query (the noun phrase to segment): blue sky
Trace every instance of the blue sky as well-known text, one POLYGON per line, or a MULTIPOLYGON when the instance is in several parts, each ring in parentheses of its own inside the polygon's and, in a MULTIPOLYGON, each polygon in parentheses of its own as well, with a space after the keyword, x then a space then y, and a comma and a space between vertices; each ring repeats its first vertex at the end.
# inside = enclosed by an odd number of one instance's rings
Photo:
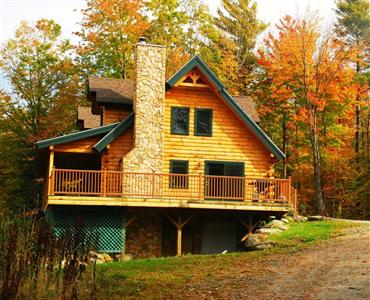
MULTIPOLYGON (((81 15, 80 11, 85 5, 85 0, 0 0, 0 46, 8 39, 13 36, 14 32, 22 20, 33 22, 41 18, 50 18, 56 20, 62 27, 64 37, 69 38, 74 42, 78 41, 72 33, 80 28, 78 24, 81 19, 81 15)), ((258 17, 271 25, 267 32, 273 29, 273 25, 281 18, 288 13, 293 16, 304 15, 309 11, 317 11, 323 21, 324 27, 329 26, 335 19, 333 9, 335 6, 335 0, 256 0, 258 5, 258 17)), ((214 14, 221 0, 203 0, 211 9, 214 14)), ((6 87, 6 82, 0 75, 0 88, 6 87)))

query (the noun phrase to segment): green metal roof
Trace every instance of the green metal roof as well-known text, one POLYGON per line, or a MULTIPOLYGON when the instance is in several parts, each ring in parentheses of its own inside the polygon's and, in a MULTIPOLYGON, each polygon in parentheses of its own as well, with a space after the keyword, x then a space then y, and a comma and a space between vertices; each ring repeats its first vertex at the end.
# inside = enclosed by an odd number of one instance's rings
POLYGON ((115 123, 113 124, 107 125, 96 128, 86 130, 73 133, 65 135, 36 142, 36 148, 39 149, 45 148, 47 147, 56 145, 70 142, 86 138, 92 137, 98 135, 105 134, 111 131, 121 123, 115 123))
POLYGON ((123 120, 115 127, 108 133, 97 143, 92 147, 97 151, 101 153, 106 147, 109 144, 114 141, 114 139, 121 135, 124 132, 131 126, 134 124, 134 113, 131 113, 127 118, 123 120))
POLYGON ((210 81, 219 92, 221 96, 230 107, 241 119, 252 131, 259 140, 280 160, 285 159, 285 155, 266 134, 252 119, 239 105, 234 99, 226 90, 224 86, 221 82, 217 77, 202 60, 197 54, 186 63, 186 64, 169 79, 166 84, 166 88, 169 89, 173 87, 178 81, 195 67, 201 71, 204 76, 210 81))

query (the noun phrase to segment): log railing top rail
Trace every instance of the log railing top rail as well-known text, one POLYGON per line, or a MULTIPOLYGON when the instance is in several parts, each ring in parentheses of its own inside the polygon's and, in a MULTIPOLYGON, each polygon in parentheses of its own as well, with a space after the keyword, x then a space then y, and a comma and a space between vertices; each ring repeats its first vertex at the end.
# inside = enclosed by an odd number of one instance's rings
POLYGON ((50 195, 66 195, 83 196, 116 197, 143 198, 174 199, 184 199, 206 201, 218 200, 219 201, 243 201, 277 203, 285 203, 296 207, 296 194, 291 186, 291 179, 259 178, 247 177, 180 174, 140 173, 103 170, 85 170, 57 169, 53 168, 49 181, 49 190, 50 195))

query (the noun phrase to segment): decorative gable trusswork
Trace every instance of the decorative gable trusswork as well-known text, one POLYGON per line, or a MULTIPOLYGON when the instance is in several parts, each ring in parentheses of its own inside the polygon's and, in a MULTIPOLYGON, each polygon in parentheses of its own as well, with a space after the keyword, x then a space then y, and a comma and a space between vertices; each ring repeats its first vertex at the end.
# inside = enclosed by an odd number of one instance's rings
POLYGON ((202 74, 195 69, 194 69, 182 77, 175 85, 176 86, 182 86, 200 88, 206 88, 210 87, 209 85, 203 77, 202 74))
POLYGON ((274 143, 266 134, 248 114, 236 100, 228 93, 225 87, 217 77, 201 59, 197 54, 191 59, 178 71, 167 81, 166 85, 167 91, 173 87, 186 75, 193 70, 197 70, 206 77, 207 81, 209 81, 219 94, 221 97, 231 109, 244 123, 262 143, 276 158, 280 160, 285 159, 285 155, 274 143))

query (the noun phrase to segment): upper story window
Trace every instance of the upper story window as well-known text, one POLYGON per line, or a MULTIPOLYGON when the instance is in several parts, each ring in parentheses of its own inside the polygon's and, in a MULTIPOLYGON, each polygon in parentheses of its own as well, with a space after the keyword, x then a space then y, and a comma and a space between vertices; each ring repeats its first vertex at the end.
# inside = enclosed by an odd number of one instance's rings
POLYGON ((195 109, 195 111, 194 134, 198 136, 212 136, 212 127, 213 111, 210 109, 195 109))
POLYGON ((189 133, 189 108, 185 107, 172 107, 171 110, 171 134, 188 135, 189 133))

